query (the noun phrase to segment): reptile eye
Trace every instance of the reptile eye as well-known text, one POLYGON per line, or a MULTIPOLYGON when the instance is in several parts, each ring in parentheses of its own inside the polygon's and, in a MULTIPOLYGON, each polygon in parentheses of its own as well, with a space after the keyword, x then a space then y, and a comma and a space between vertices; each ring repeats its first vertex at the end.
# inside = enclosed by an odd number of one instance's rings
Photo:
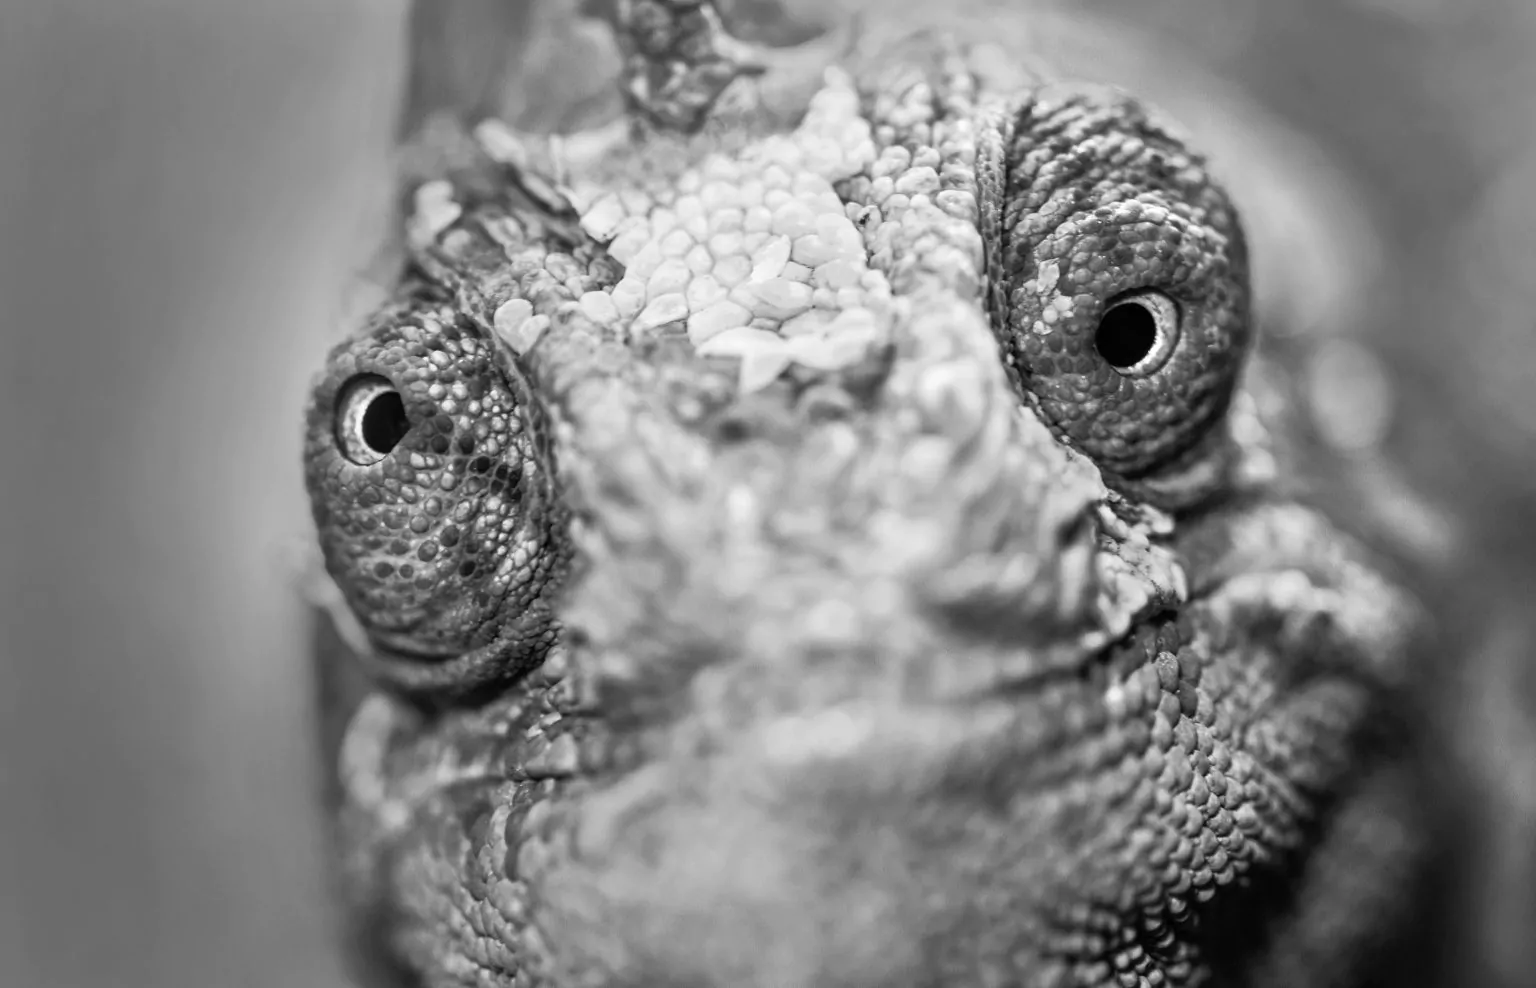
POLYGON ((1041 419, 1063 440, 1095 461, 1112 483, 1163 505, 1192 504, 1223 482, 1230 449, 1220 428, 1236 390, 1252 333, 1247 249, 1235 207, 1200 158, 1133 100, 1119 95, 1068 89, 1047 93, 1021 107, 1003 195, 1005 225, 997 258, 1001 291, 993 295, 1003 350, 1041 419))
POLYGON ((337 398, 336 437, 339 448, 348 460, 361 466, 370 466, 383 460, 399 443, 411 429, 401 394, 390 380, 379 375, 366 374, 356 376, 344 384, 337 398))
POLYGON ((372 674, 404 690, 448 693, 478 690, 537 665, 553 640, 554 609, 544 599, 563 574, 563 517, 541 460, 542 424, 531 412, 532 394, 508 354, 471 319, 426 294, 408 296, 377 309, 362 332, 338 344, 327 357, 326 373, 315 383, 305 415, 305 478, 325 567, 370 642, 364 658, 372 674))
POLYGON ((1166 364, 1178 341, 1180 330, 1180 312, 1178 304, 1170 296, 1155 290, 1139 290, 1122 295, 1108 306, 1098 323, 1094 343, 1099 355, 1120 374, 1129 377, 1143 377, 1154 373, 1166 364))

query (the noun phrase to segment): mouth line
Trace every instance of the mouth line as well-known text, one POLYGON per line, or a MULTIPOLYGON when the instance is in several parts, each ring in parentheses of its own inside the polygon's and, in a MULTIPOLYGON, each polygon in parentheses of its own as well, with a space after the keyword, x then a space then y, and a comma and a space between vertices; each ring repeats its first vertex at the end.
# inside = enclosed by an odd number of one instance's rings
POLYGON ((462 655, 466 649, 450 646, 446 646, 436 649, 423 646, 408 632, 371 629, 369 635, 375 649, 380 652, 386 653, 392 658, 423 663, 434 664, 451 661, 462 655))
MULTIPOLYGON (((941 705, 966 705, 1004 699, 1019 700, 1077 684, 1087 685, 1100 678, 1126 644, 1155 626, 1193 613, 1225 610, 1232 617, 1235 630, 1250 628, 1267 616, 1280 624, 1331 621, 1335 630, 1327 635, 1338 647, 1353 653, 1367 653, 1366 640, 1352 632, 1334 608, 1307 605, 1319 602, 1335 603, 1357 599, 1343 580, 1332 578, 1322 559, 1273 560, 1262 565, 1206 568, 1200 579, 1191 581, 1187 597, 1171 605, 1152 607, 1132 618, 1124 633, 1096 641, 1106 632, 1098 628, 1059 648, 1061 655, 1022 654, 1015 659, 1002 658, 996 675, 977 687, 935 698, 941 705), (1010 661, 1028 665, 1028 669, 1008 673, 1010 661)), ((1386 678, 1371 673, 1372 662, 1365 661, 1352 671, 1336 662, 1327 664, 1329 670, 1378 686, 1386 685, 1386 678)), ((1280 648, 1297 659, 1309 658, 1299 644, 1289 647, 1278 634, 1280 648)))

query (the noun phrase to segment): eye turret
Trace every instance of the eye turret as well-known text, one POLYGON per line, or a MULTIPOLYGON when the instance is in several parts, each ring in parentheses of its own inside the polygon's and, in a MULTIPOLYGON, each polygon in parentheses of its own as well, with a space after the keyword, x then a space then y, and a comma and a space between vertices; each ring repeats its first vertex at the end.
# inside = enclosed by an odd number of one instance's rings
POLYGON ((540 597, 563 564, 561 525, 535 455, 525 405, 504 351, 450 311, 426 311, 407 303, 381 311, 368 331, 334 350, 309 406, 306 452, 306 482, 327 568, 376 648, 375 663, 389 677, 409 685, 453 686, 460 667, 499 663, 512 669, 542 659, 551 619, 540 597))

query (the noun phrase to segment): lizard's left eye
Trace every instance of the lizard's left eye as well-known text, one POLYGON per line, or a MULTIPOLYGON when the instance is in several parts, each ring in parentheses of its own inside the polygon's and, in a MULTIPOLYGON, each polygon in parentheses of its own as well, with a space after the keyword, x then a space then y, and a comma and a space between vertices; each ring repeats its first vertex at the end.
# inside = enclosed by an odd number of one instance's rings
POLYGON ((337 396, 335 422, 336 440, 344 456, 355 465, 368 466, 379 462, 389 455, 410 430, 411 426, 401 394, 389 379, 376 374, 360 374, 345 383, 337 396))

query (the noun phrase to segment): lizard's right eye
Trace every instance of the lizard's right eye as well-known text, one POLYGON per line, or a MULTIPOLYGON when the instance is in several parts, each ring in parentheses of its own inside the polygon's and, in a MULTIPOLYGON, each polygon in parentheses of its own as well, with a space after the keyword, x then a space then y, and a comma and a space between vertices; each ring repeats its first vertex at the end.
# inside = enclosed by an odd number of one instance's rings
POLYGON ((371 669, 396 686, 415 690, 452 689, 527 668, 549 644, 550 610, 539 602, 562 568, 560 516, 539 459, 529 394, 507 354, 465 315, 429 300, 411 298, 379 309, 360 334, 339 344, 328 356, 326 373, 315 384, 306 413, 305 476, 325 567, 372 642, 371 669))
POLYGON ((1226 448, 1219 428, 1233 399, 1251 336, 1247 250, 1235 208, 1199 158, 1136 103, 1120 96, 1102 97, 1069 89, 1039 96, 1020 111, 1005 193, 1007 218, 999 263, 1005 352, 1042 418, 1067 443, 1088 456, 1111 478, 1166 506, 1195 503, 1221 482, 1226 448))
POLYGON ((344 456, 353 463, 362 466, 370 466, 381 461, 390 454, 410 430, 411 426, 402 396, 389 379, 376 374, 360 374, 347 381, 339 391, 336 406, 335 429, 337 444, 344 456))

